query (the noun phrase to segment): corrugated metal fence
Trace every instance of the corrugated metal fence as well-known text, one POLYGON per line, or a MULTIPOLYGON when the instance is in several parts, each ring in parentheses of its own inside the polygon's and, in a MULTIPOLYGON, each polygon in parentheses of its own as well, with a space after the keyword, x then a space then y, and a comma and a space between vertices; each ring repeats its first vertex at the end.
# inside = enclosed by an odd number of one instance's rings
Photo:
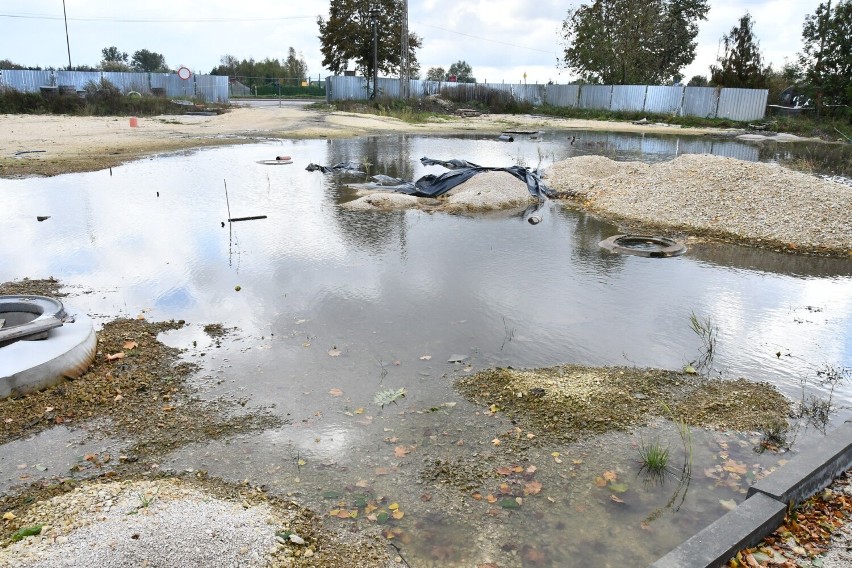
POLYGON ((22 92, 38 92, 51 89, 82 91, 91 82, 100 83, 101 79, 106 79, 124 93, 134 91, 145 94, 159 94, 174 98, 195 98, 210 102, 227 102, 229 97, 228 76, 198 75, 193 74, 188 80, 181 80, 176 73, 89 72, 55 70, 49 71, 17 70, 0 70, 0 87, 12 88, 22 92))
MULTIPOLYGON (((472 84, 411 80, 410 91, 412 97, 436 94, 443 89, 489 89, 510 94, 517 100, 538 106, 545 104, 559 107, 704 117, 709 118, 725 118, 740 121, 758 120, 765 116, 768 91, 764 89, 746 89, 703 87, 627 85, 575 85, 472 84)), ((326 97, 329 102, 336 100, 363 100, 369 98, 366 78, 354 76, 331 76, 326 78, 326 97)), ((400 98, 399 79, 379 78, 376 86, 381 97, 400 98)))

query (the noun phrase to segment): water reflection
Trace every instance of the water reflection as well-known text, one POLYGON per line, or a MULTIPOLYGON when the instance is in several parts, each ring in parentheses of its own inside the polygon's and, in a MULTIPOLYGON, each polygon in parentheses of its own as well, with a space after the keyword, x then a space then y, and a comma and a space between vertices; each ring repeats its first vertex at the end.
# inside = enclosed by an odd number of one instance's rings
MULTIPOLYGON (((410 179, 443 170, 421 165, 419 157, 460 158, 485 165, 540 164, 581 153, 604 152, 617 159, 662 160, 691 149, 745 155, 757 147, 731 141, 581 133, 573 145, 564 135, 546 133, 535 140, 521 136, 511 145, 483 136, 442 138, 399 135, 220 148, 136 162, 113 170, 45 179, 0 180, 0 196, 6 221, 0 228, 0 280, 54 276, 72 288, 68 304, 88 313, 188 320, 190 328, 169 338, 218 381, 203 383, 207 397, 235 392, 293 421, 293 426, 226 446, 213 444, 173 457, 179 467, 198 467, 239 479, 249 477, 289 492, 302 474, 292 457, 303 456, 313 484, 306 498, 327 485, 353 483, 400 462, 385 439, 396 437, 417 448, 396 477, 375 482, 413 511, 417 530, 434 538, 416 538, 420 558, 443 557, 465 564, 465 547, 434 550, 426 545, 455 536, 463 544, 477 536, 462 518, 446 515, 455 505, 435 495, 431 505, 418 505, 418 465, 426 457, 470 459, 472 449, 451 442, 459 438, 488 441, 511 426, 459 400, 451 388, 453 375, 494 365, 539 366, 567 363, 681 368, 702 346, 689 329, 689 314, 711 318, 719 327, 716 372, 771 382, 793 398, 800 396, 800 380, 825 362, 852 367, 852 272, 848 261, 800 257, 726 245, 696 246, 681 258, 655 259, 614 255, 597 246, 617 228, 559 203, 547 203, 536 212, 544 220, 533 227, 520 210, 477 217, 413 211, 363 214, 338 207, 353 196, 344 180, 303 170, 309 162, 329 164, 366 158, 373 172, 410 179), (220 348, 212 347, 199 330, 206 322, 239 328, 220 348), (382 409, 371 403, 377 390, 406 388, 405 406, 382 409), (269 167, 255 162, 280 152, 294 156, 294 165, 269 167), (267 219, 221 226, 231 216, 267 215, 267 219), (446 363, 452 353, 467 356, 464 366, 446 363), (48 222, 36 223, 35 215, 52 215, 48 222)), ((577 453, 567 470, 556 468, 548 447, 535 456, 559 506, 534 500, 521 514, 500 511, 500 521, 487 526, 504 537, 487 542, 511 545, 522 532, 530 542, 517 547, 515 559, 543 552, 553 566, 570 557, 648 562, 721 513, 717 494, 692 491, 678 514, 664 515, 656 532, 635 531, 641 520, 670 499, 670 488, 636 491, 633 505, 621 508, 591 480, 613 466, 626 478, 632 470, 630 442, 622 435, 588 450, 557 448, 577 453)), ((839 405, 852 403, 852 386, 843 384, 833 393, 839 405)), ((718 451, 707 441, 696 462, 716 463, 718 451)), ((480 518, 491 515, 478 502, 472 505, 480 518)))

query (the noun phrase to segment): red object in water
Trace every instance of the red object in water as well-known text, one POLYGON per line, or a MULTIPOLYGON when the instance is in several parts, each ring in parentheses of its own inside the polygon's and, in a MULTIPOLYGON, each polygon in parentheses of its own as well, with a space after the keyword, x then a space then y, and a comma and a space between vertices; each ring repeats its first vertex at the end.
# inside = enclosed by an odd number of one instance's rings
POLYGON ((138 127, 138 118, 136 117, 131 117, 129 121, 130 127, 138 127))

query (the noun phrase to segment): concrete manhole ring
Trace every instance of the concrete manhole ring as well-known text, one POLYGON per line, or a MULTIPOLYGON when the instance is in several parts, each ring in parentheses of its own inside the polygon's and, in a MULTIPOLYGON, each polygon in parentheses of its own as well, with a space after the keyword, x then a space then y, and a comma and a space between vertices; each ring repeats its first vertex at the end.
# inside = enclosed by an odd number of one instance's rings
POLYGON ((677 256, 687 252, 684 244, 667 237, 644 235, 629 235, 615 235, 600 242, 600 246, 612 252, 647 257, 659 258, 677 256))

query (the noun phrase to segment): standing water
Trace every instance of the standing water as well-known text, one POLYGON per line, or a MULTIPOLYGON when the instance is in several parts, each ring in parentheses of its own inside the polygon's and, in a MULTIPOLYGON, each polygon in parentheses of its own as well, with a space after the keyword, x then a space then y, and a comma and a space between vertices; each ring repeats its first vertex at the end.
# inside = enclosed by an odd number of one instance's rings
MULTIPOLYGON (((491 410, 468 403, 453 390, 453 379, 495 366, 542 367, 565 363, 679 369, 696 356, 702 341, 688 329, 691 314, 713 321, 719 332, 714 368, 722 377, 770 382, 795 401, 808 394, 828 395, 811 381, 824 366, 852 367, 852 266, 848 260, 800 257, 726 245, 696 246, 680 257, 662 259, 615 255, 597 246, 618 228, 558 203, 546 203, 537 214, 544 220, 533 227, 517 212, 466 216, 414 211, 366 214, 339 207, 355 195, 338 178, 305 171, 307 163, 361 162, 371 172, 411 180, 444 168, 422 166, 418 158, 463 159, 482 165, 542 167, 574 155, 601 154, 616 159, 660 161, 685 152, 707 152, 754 160, 766 158, 758 147, 732 141, 579 133, 576 137, 516 135, 514 144, 480 137, 437 138, 400 135, 329 141, 311 140, 222 148, 141 160, 112 170, 44 179, 0 180, 3 213, 0 281, 54 276, 73 291, 69 303, 102 321, 141 314, 152 320, 183 319, 191 324, 162 338, 202 367, 196 379, 207 397, 233 396, 284 417, 288 425, 249 437, 191 445, 175 452, 163 468, 201 470, 233 481, 246 479, 302 501, 345 529, 381 527, 412 566, 545 565, 645 566, 742 500, 749 482, 777 466, 779 456, 755 454, 758 434, 693 431, 693 480, 653 483, 640 476, 635 445, 642 437, 669 436, 674 456, 680 443, 670 426, 658 421, 634 433, 615 433, 566 444, 535 444, 522 454, 496 453, 494 440, 531 435, 491 410), (234 329, 229 340, 215 346, 201 329, 212 322, 234 329), (382 407, 373 402, 377 392, 405 390, 406 396, 382 407), (503 498, 504 483, 523 487, 524 499, 513 504, 503 498), (270 167, 256 162, 285 153, 295 164, 270 167), (227 217, 262 216, 266 219, 227 224, 227 217), (382 504, 383 518, 369 507, 382 504)), ((852 404, 852 387, 845 383, 832 393, 838 408, 852 404)))

